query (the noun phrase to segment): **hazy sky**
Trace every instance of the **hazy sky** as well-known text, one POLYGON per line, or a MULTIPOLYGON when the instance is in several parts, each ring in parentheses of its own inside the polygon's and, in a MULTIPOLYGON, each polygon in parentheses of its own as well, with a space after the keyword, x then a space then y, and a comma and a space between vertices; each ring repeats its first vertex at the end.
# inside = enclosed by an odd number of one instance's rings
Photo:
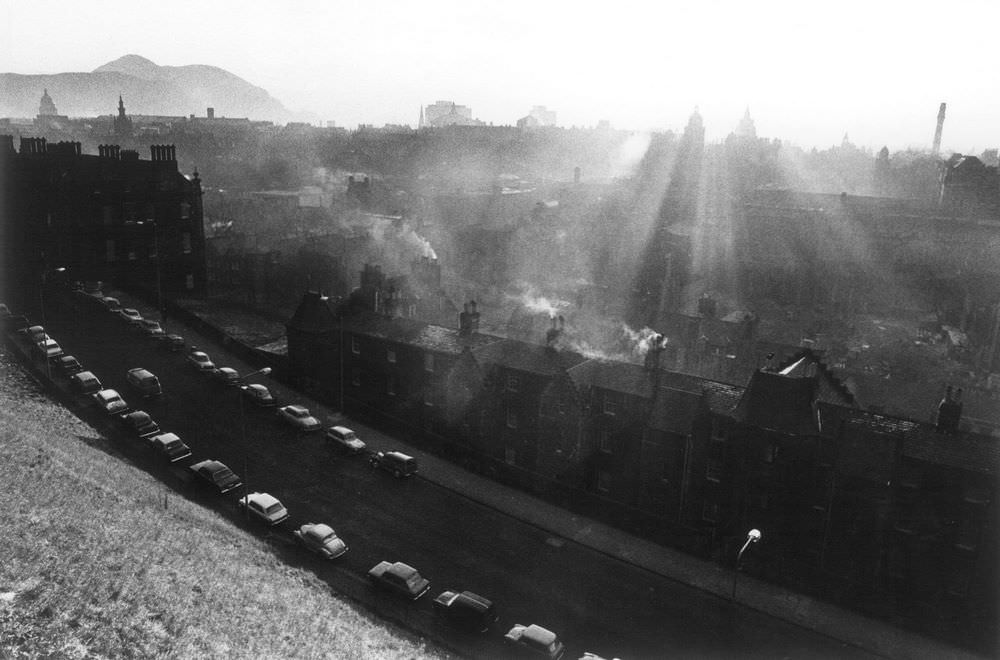
POLYGON ((510 125, 538 104, 557 111, 559 125, 592 126, 604 118, 620 129, 681 128, 696 105, 704 117, 709 140, 729 133, 749 106, 760 135, 820 148, 839 143, 846 132, 854 143, 875 148, 930 147, 939 102, 949 103, 943 147, 968 153, 1000 145, 1000 87, 998 79, 1000 0, 903 1, 845 0, 836 2, 745 0, 656 1, 524 0, 302 1, 212 0, 147 3, 139 0, 0 0, 0 72, 33 73, 88 71, 130 52, 164 65, 209 64, 222 67, 265 89, 293 110, 306 110, 350 128, 359 123, 416 123, 420 106, 442 99, 470 106, 478 119, 510 125))

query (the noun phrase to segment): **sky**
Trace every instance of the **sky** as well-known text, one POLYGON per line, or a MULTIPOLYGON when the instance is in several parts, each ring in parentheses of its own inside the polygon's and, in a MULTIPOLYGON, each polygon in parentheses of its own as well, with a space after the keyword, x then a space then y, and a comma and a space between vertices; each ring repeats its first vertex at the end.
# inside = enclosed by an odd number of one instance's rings
POLYGON ((513 124, 536 104, 557 111, 559 125, 588 127, 605 118, 622 130, 682 129, 695 107, 704 116, 707 140, 724 139, 749 108, 760 136, 776 138, 808 148, 838 145, 846 133, 853 144, 874 149, 930 148, 940 102, 949 103, 942 148, 969 154, 1000 146, 1000 88, 996 71, 1000 3, 996 0, 880 0, 823 2, 811 0, 594 1, 590 0, 280 0, 177 0, 154 3, 112 0, 0 0, 0 72, 47 73, 90 70, 131 52, 163 65, 207 64, 219 66, 267 90, 288 107, 351 128, 359 124, 416 124, 421 106, 443 99, 470 106, 474 116, 488 123, 513 124))

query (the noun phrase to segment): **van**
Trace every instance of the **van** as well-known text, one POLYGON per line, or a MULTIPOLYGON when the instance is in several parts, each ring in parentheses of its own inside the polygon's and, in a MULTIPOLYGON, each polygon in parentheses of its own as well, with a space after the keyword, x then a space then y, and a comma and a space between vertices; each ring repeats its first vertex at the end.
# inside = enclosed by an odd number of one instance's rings
POLYGON ((389 451, 387 452, 377 452, 370 457, 369 461, 372 468, 380 468, 392 474, 397 478, 406 477, 416 473, 418 468, 417 459, 397 451, 389 451))
POLYGON ((147 397, 160 395, 162 391, 158 378, 149 371, 143 368, 133 368, 127 372, 127 384, 134 390, 143 396, 147 397))

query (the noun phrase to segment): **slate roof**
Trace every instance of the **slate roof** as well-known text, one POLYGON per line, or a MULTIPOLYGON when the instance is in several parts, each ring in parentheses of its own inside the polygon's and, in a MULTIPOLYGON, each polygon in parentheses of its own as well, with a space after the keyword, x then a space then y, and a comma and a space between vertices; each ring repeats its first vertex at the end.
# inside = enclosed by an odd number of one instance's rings
POLYGON ((588 387, 596 387, 647 399, 652 397, 654 388, 654 372, 647 370, 644 366, 632 363, 596 360, 588 360, 569 369, 569 374, 577 388, 582 390, 588 387))
POLYGON ((473 350, 504 340, 494 336, 478 333, 462 335, 458 329, 428 324, 416 320, 398 317, 389 317, 371 312, 364 311, 353 314, 345 319, 344 324, 345 331, 374 337, 439 353, 460 354, 466 348, 473 350))
POLYGON ((545 376, 552 376, 563 370, 568 370, 590 359, 576 352, 563 350, 554 350, 544 346, 506 339, 499 340, 473 349, 473 353, 482 364, 495 364, 509 368, 545 376))
POLYGON ((748 386, 735 411, 737 419, 751 425, 790 434, 809 435, 818 431, 812 405, 815 398, 817 386, 815 379, 790 377, 771 372, 757 371, 753 375, 748 386))

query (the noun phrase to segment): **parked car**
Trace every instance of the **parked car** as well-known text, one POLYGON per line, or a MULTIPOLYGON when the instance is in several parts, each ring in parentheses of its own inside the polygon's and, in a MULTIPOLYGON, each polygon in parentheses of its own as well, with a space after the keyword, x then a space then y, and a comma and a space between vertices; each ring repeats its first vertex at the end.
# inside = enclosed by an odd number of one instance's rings
POLYGON ((332 443, 336 447, 351 453, 358 453, 362 451, 366 448, 366 444, 358 437, 353 430, 343 426, 333 426, 326 430, 325 438, 332 443))
POLYGON ((306 432, 320 430, 322 427, 320 421, 311 415, 308 409, 300 405, 286 405, 278 409, 277 416, 298 430, 306 432))
POLYGON ((149 438, 151 446, 159 453, 163 455, 171 462, 176 462, 193 455, 190 449, 175 433, 169 432, 168 433, 158 434, 149 438))
POLYGON ((101 304, 109 311, 113 313, 118 313, 122 307, 119 300, 116 298, 108 296, 104 296, 98 299, 101 304))
POLYGON ((124 413, 128 411, 129 407, 116 390, 112 389, 103 389, 92 395, 94 400, 104 411, 110 415, 124 413))
POLYGON ((120 418, 127 428, 135 432, 138 437, 143 438, 149 438, 160 433, 160 429, 157 423, 153 420, 149 414, 141 410, 137 410, 122 414, 120 418))
POLYGON ((308 549, 328 559, 332 559, 342 556, 348 549, 347 545, 338 536, 332 527, 325 524, 307 523, 294 532, 297 539, 308 549))
POLYGON ((140 313, 135 308, 121 308, 118 312, 119 316, 131 326, 137 326, 143 319, 140 313))
POLYGON ((103 389, 101 382, 91 371, 82 371, 74 374, 70 378, 70 385, 73 390, 79 393, 86 394, 94 394, 103 389))
POLYGON ((63 374, 72 375, 83 371, 83 367, 76 357, 71 355, 63 355, 56 360, 56 365, 63 374))
POLYGON ((258 384, 241 385, 241 396, 243 396, 253 404, 257 406, 264 407, 272 406, 276 405, 276 401, 266 386, 258 384))
POLYGON ((386 561, 382 561, 368 571, 368 576, 377 586, 387 589, 412 600, 418 599, 429 590, 429 581, 423 578, 416 569, 402 562, 391 563, 386 561))
POLYGON ((157 377, 149 371, 143 368, 133 368, 128 371, 126 375, 126 379, 129 386, 136 392, 145 397, 157 396, 162 394, 162 389, 159 381, 157 377))
POLYGON ((435 598, 433 602, 434 612, 456 627, 475 632, 485 632, 499 619, 496 609, 490 600, 469 591, 458 592, 452 591, 444 591, 435 598))
POLYGON ((235 369, 228 367, 221 367, 214 370, 211 374, 214 380, 228 386, 238 386, 240 383, 240 375, 235 369))
POLYGON ((46 339, 36 344, 37 351, 43 356, 50 360, 53 360, 63 355, 64 351, 55 340, 50 339, 46 339))
POLYGON ((565 651, 565 647, 556 634, 540 626, 534 624, 527 626, 520 624, 515 624, 505 636, 505 642, 518 650, 530 655, 557 660, 562 657, 565 651))
POLYGON ((156 339, 166 334, 165 333, 159 322, 142 318, 137 325, 138 331, 145 337, 153 339, 156 339))
POLYGON ((173 352, 183 350, 185 344, 183 336, 170 333, 155 337, 160 347, 173 352))
POLYGON ((373 453, 368 462, 372 468, 379 468, 391 473, 396 478, 408 477, 417 472, 418 468, 417 460, 410 456, 397 451, 380 452, 373 453))
POLYGON ((203 460, 188 467, 198 480, 216 490, 222 495, 243 485, 241 479, 224 464, 214 460, 203 460))
POLYGON ((50 338, 47 334, 44 327, 40 325, 34 325, 17 331, 26 335, 29 341, 33 344, 37 344, 37 343, 50 338))
POLYGON ((279 524, 289 517, 287 510, 281 502, 276 498, 266 493, 255 492, 240 498, 239 503, 240 507, 246 510, 263 522, 272 526, 279 524))
POLYGON ((197 350, 193 345, 186 358, 189 364, 199 371, 205 373, 209 373, 215 370, 215 366, 207 354, 197 350))

